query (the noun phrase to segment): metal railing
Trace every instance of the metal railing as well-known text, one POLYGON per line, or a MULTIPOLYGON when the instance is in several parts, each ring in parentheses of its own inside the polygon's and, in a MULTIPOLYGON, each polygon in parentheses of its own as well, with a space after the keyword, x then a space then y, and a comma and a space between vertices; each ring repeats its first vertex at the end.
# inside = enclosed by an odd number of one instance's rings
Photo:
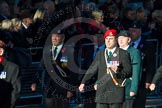
POLYGON ((43 90, 44 74, 44 70, 39 68, 41 57, 42 59, 42 55, 43 47, 31 47, 33 48, 28 48, 29 51, 32 57, 32 64, 29 66, 25 67, 21 67, 20 69, 21 85, 21 91, 20 98, 18 100, 18 105, 17 103, 16 108, 28 107, 33 106, 40 106, 44 104, 42 90, 43 90), (37 86, 37 88, 35 92, 31 91, 31 84, 33 83, 33 79, 36 75, 38 73, 39 75, 39 82, 40 82, 37 86))

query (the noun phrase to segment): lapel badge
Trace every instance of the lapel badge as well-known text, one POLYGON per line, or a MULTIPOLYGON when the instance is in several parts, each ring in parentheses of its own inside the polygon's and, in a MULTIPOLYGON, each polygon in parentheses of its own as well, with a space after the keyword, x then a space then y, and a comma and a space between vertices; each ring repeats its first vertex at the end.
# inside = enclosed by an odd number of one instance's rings
POLYGON ((7 73, 8 72, 0 72, 0 79, 6 79, 7 73))
POLYGON ((116 57, 118 55, 115 53, 114 52, 113 57, 116 57))

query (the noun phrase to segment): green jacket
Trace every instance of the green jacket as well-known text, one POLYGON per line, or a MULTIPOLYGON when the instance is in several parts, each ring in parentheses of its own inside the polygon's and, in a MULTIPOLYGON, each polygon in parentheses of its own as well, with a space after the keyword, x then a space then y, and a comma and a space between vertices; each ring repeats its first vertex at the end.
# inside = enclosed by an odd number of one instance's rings
POLYGON ((130 94, 130 92, 135 92, 133 93, 137 94, 139 85, 141 79, 142 71, 142 59, 140 50, 137 49, 133 47, 129 46, 127 50, 130 54, 132 67, 132 77, 128 78, 127 77, 126 84, 126 88, 125 93, 126 91, 125 95, 126 97, 124 98, 129 99, 133 99, 136 97, 131 97, 130 94))

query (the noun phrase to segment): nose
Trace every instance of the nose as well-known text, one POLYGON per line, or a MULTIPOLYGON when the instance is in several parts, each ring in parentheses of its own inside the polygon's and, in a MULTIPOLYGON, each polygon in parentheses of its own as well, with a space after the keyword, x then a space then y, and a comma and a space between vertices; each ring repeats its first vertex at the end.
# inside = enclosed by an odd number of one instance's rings
POLYGON ((56 40, 56 36, 51 37, 55 40, 56 40))
POLYGON ((106 40, 110 41, 112 39, 109 38, 106 40))

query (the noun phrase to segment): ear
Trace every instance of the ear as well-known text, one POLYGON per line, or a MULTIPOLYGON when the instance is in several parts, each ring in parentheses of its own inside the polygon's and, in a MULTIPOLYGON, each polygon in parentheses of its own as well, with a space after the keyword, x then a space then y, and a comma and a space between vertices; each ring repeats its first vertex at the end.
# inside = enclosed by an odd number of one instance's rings
POLYGON ((64 42, 65 38, 64 39, 63 37, 62 42, 64 42))
POLYGON ((1 57, 4 53, 4 49, 2 48, 0 48, 0 55, 1 57))
POLYGON ((65 39, 65 35, 63 33, 64 36, 62 37, 62 41, 63 43, 65 39))
POLYGON ((128 43, 132 42, 131 41, 131 38, 129 36, 128 43))

